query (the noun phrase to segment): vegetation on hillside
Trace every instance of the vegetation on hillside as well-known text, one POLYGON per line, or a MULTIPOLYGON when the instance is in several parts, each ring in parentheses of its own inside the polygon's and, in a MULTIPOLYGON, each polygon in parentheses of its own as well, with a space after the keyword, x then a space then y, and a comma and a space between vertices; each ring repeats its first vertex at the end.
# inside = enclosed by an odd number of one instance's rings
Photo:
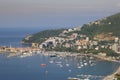
POLYGON ((70 31, 69 29, 66 30, 64 29, 48 30, 42 31, 32 35, 33 36, 29 36, 24 39, 23 42, 28 43, 39 43, 39 44, 43 42, 49 38, 52 37, 60 37, 60 35, 62 35, 61 37, 65 39, 67 41, 65 42, 60 44, 62 45, 58 45, 54 47, 52 46, 51 48, 51 46, 46 48, 46 50, 64 51, 70 52, 87 53, 91 53, 95 54, 102 53, 107 53, 106 56, 113 56, 111 57, 115 56, 115 57, 119 55, 114 51, 109 48, 110 45, 109 45, 105 48, 101 48, 100 46, 104 46, 108 44, 112 44, 114 43, 114 41, 115 37, 119 37, 120 39, 120 13, 113 15, 106 18, 101 19, 93 22, 87 23, 89 24, 84 24, 81 29, 81 30, 70 31), (81 39, 81 44, 84 43, 82 40, 86 39, 86 37, 89 37, 90 39, 91 40, 98 41, 98 44, 97 46, 91 46, 93 47, 87 45, 87 43, 85 47, 86 47, 88 48, 83 48, 84 46, 85 45, 75 45, 77 40, 78 42, 81 39), (77 34, 76 38, 74 39, 73 34, 77 34), (98 48, 96 47, 98 46, 99 49, 98 50, 94 48, 98 48), (78 49, 79 46, 82 48, 80 49, 78 49), (66 45, 69 44, 67 45, 71 47, 67 47, 66 46, 66 45), (85 34, 85 37, 81 37, 82 36, 84 36, 85 34), (67 44, 64 44, 64 43, 68 43, 67 44), (71 45, 72 43, 72 47, 71 45))
MULTIPOLYGON (((102 34, 105 39, 106 36, 106 40, 108 38, 112 38, 112 40, 115 36, 120 37, 120 30, 119 32, 120 28, 120 13, 113 15, 106 18, 105 18, 98 20, 97 20, 93 22, 87 23, 89 24, 84 24, 81 29, 81 31, 77 31, 78 34, 82 34, 86 35, 91 39, 92 39, 96 36, 101 36, 102 34), (114 36, 113 38, 111 37, 114 36), (105 37, 104 36, 105 33, 105 37)), ((30 43, 34 42, 39 43, 41 43, 47 39, 45 38, 57 36, 65 29, 58 29, 56 30, 48 30, 42 31, 32 35, 33 36, 28 39, 29 40, 23 39, 24 42, 30 43)), ((72 34, 74 32, 70 32, 70 33, 65 34, 68 36, 72 34)))
POLYGON ((32 35, 28 40, 24 39, 22 40, 25 42, 30 43, 34 43, 32 42, 37 43, 41 43, 46 40, 46 38, 57 36, 65 29, 57 29, 55 30, 48 30, 42 31, 32 35))
POLYGON ((120 28, 120 13, 113 15, 103 19, 92 22, 91 22, 88 24, 84 24, 82 28, 81 29, 81 33, 88 35, 90 38, 93 38, 95 35, 103 33, 112 33, 112 35, 120 37, 120 30, 119 32, 120 28))
POLYGON ((118 73, 116 73, 115 76, 116 79, 117 77, 117 80, 120 80, 120 74, 118 73))

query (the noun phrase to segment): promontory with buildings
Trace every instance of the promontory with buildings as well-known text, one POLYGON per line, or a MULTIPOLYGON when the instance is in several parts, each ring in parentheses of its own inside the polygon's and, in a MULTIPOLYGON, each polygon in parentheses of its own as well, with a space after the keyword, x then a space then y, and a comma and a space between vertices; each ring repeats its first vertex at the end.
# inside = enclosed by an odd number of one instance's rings
MULTIPOLYGON (((120 13, 118 13, 111 16, 104 18, 91 22, 88 23, 83 25, 84 26, 78 26, 73 28, 65 29, 48 30, 42 31, 38 33, 31 35, 30 35, 23 39, 23 43, 29 43, 33 46, 32 47, 40 48, 41 50, 52 51, 69 52, 73 53, 90 54, 97 55, 97 57, 102 58, 106 59, 104 60, 108 60, 119 61, 120 59, 120 13)), ((117 77, 116 75, 115 78, 120 79, 119 77, 120 73, 116 73, 117 77)))
MULTIPOLYGON (((32 44, 31 45, 30 49, 24 48, 26 52, 28 49, 30 54, 30 50, 38 50, 38 49, 42 51, 51 51, 62 52, 71 53, 71 54, 68 55, 72 55, 72 53, 76 53, 83 54, 90 54, 95 56, 96 57, 107 60, 112 61, 120 62, 120 13, 118 13, 111 16, 104 18, 91 22, 88 23, 83 25, 84 26, 79 26, 72 28, 67 29, 63 29, 47 30, 39 32, 38 33, 26 36, 22 41, 23 44, 26 43, 32 44)), ((0 47, 0 51, 4 51, 6 49, 10 50, 19 51, 19 52, 24 49, 19 48, 15 48, 15 50, 8 47, 0 47)), ((118 71, 115 74, 114 78, 117 78, 117 80, 120 80, 120 71, 118 71)), ((105 80, 107 80, 106 78, 105 80)), ((111 80, 113 80, 112 78, 111 80)))
POLYGON ((109 58, 119 58, 115 56, 118 56, 120 52, 120 18, 120 13, 117 13, 117 14, 104 18, 91 22, 87 23, 89 24, 84 24, 83 26, 79 26, 74 28, 66 29, 47 30, 41 32, 31 35, 30 35, 23 39, 23 43, 31 43, 32 45, 32 47, 36 47, 44 50, 53 51, 53 50, 56 51, 70 52, 85 53, 90 54, 88 53, 97 54, 103 56, 109 56, 109 58))

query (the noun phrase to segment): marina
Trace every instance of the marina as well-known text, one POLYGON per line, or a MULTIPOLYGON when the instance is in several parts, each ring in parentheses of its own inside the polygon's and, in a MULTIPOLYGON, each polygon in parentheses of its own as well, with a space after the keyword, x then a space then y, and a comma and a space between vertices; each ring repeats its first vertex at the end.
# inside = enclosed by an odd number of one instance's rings
POLYGON ((80 80, 101 80, 107 75, 111 72, 112 73, 119 65, 116 63, 104 61, 98 60, 96 58, 92 57, 85 56, 81 58, 81 56, 77 57, 72 56, 66 57, 52 57, 44 55, 42 53, 36 54, 29 56, 22 58, 18 56, 9 57, 7 58, 5 54, 0 54, 1 61, 0 62, 3 66, 6 66, 6 68, 0 66, 1 67, 0 71, 7 69, 7 71, 4 71, 4 74, 1 73, 0 74, 1 77, 2 75, 2 78, 2 79, 9 80, 4 77, 3 76, 5 76, 5 74, 8 74, 11 76, 12 77, 8 77, 13 80, 17 79, 19 80, 23 79, 24 80, 25 78, 30 80, 37 79, 50 80, 48 79, 55 80, 80 80), (21 77, 16 76, 18 77, 13 76, 16 74, 17 75, 19 74, 23 76, 21 77), (107 67, 109 66, 109 68, 105 70, 103 70, 103 67, 107 67), (14 73, 10 74, 8 73, 13 72, 14 73), (78 66, 79 63, 80 69, 78 66), (95 65, 91 65, 91 63, 93 64, 95 65), (113 66, 110 67, 110 65, 111 65, 113 66), (2 61, 3 59, 4 61, 4 62, 2 61), (14 66, 14 68, 11 67, 14 66), (17 72, 16 70, 17 68, 17 72), (55 77, 54 75, 55 73, 55 77), (7 68, 8 67, 10 68, 7 68))
MULTIPOLYGON (((99 59, 99 58, 92 56, 94 55, 80 54, 72 53, 72 54, 69 52, 64 52, 46 51, 35 48, 32 48, 28 46, 25 47, 21 46, 20 42, 22 38, 20 39, 10 38, 4 38, 4 41, 8 41, 5 43, 4 44, 9 47, 1 46, 0 52, 1 50, 0 59, 0 79, 3 80, 65 80, 69 79, 78 80, 102 80, 103 78, 104 77, 114 73, 119 66, 118 62, 113 62, 99 59), (11 45, 10 47, 10 43, 12 43, 11 45), (7 74, 7 78, 6 76, 7 74), (13 41, 15 42, 12 42, 13 41)), ((1 44, 3 44, 2 42, 1 40, 1 44)))
MULTIPOLYGON (((58 76, 59 78, 61 74, 62 75, 65 74, 65 76, 62 80, 100 80, 104 78, 106 76, 110 74, 102 74, 100 74, 105 72, 104 71, 97 75, 96 75, 97 70, 93 72, 91 69, 92 67, 93 69, 93 70, 97 68, 101 68, 98 66, 102 66, 103 64, 102 61, 102 59, 100 59, 97 57, 91 54, 72 53, 72 54, 69 52, 62 52, 48 51, 40 50, 39 48, 25 47, 22 48, 18 47, 19 48, 15 47, 16 48, 12 47, 7 47, 1 46, 0 50, 2 54, 3 53, 7 53, 6 60, 7 58, 10 59, 14 58, 19 59, 23 59, 23 60, 31 58, 31 59, 33 58, 34 60, 34 57, 38 57, 38 60, 35 62, 40 62, 37 64, 33 66, 35 66, 39 64, 40 69, 42 69, 42 72, 40 72, 41 76, 44 80, 49 80, 50 75, 54 77, 55 79, 54 75, 50 74, 52 73, 56 74, 56 72, 57 71, 58 76), (56 67, 56 71, 54 72, 55 71, 51 71, 51 69, 54 70, 56 67), (97 63, 102 63, 101 65, 100 65, 97 63), (88 73, 89 71, 90 69, 90 73, 88 73), (52 69, 53 67, 54 69, 52 69), (87 72, 86 70, 87 68, 87 72)), ((116 69, 116 68, 120 65, 116 63, 112 63, 117 65, 114 69, 111 69, 112 73, 113 72, 112 70, 116 69)), ((111 63, 112 62, 106 61, 105 61, 103 60, 106 64, 106 62, 109 63, 111 63)), ((27 65, 26 69, 31 67, 27 65)), ((109 65, 104 64, 107 66, 109 65)), ((33 63, 35 63, 34 61, 33 63)), ((109 71, 110 71, 109 69, 108 71, 109 71)), ((62 79, 60 78, 60 80, 62 79)), ((32 80, 31 78, 30 80, 32 80)), ((110 73, 110 72, 108 72, 109 73, 110 73)))

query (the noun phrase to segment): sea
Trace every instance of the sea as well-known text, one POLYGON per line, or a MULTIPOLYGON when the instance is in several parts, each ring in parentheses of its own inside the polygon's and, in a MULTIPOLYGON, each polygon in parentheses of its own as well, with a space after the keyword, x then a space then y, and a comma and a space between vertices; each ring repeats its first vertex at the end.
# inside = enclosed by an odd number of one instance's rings
MULTIPOLYGON (((102 80, 103 78, 104 77, 111 74, 115 72, 116 70, 120 65, 119 63, 112 62, 108 61, 104 61, 91 57, 83 57, 81 60, 81 57, 75 58, 77 57, 53 57, 47 56, 40 54, 36 54, 32 56, 22 58, 18 56, 11 57, 7 57, 8 53, 3 53, 5 54, 0 54, 0 80, 66 80, 71 77, 72 78, 79 78, 83 80, 87 79, 88 80, 102 80), (79 66, 80 63, 83 66, 79 66), (93 64, 89 63, 92 62, 93 64), (41 65, 44 64, 44 66, 41 65)), ((44 30, 42 29, 21 29, 13 28, 5 29, 7 28, 4 28, 0 29, 0 46, 4 46, 21 47, 26 47, 30 45, 23 45, 21 44, 21 40, 27 35, 28 35, 44 30)))

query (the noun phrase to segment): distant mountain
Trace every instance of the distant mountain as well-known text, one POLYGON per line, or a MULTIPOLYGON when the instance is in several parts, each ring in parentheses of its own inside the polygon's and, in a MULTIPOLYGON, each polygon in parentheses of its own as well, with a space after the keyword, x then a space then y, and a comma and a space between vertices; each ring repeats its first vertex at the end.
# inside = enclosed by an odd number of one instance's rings
POLYGON ((89 24, 84 24, 82 28, 81 29, 81 33, 85 34, 91 38, 97 39, 98 38, 105 38, 107 40, 111 40, 115 38, 113 37, 120 37, 120 13, 116 13, 118 14, 115 14, 111 16, 98 20, 97 20, 93 22, 87 23, 89 24))

